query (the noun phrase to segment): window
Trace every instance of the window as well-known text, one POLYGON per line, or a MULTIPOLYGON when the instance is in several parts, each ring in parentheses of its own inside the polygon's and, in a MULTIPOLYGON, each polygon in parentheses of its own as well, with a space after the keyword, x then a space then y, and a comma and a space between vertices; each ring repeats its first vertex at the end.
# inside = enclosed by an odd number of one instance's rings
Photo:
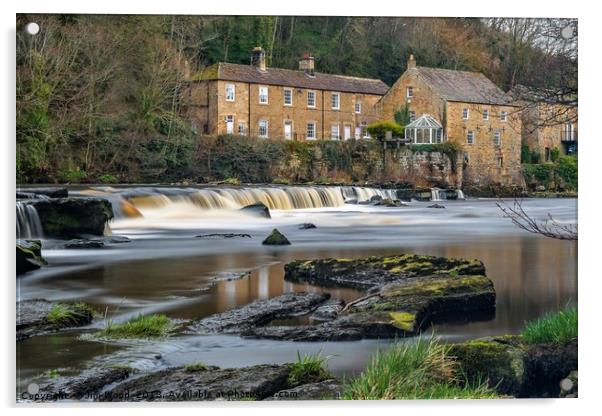
POLYGON ((360 114, 361 114, 362 108, 362 103, 356 103, 355 106, 355 113, 360 114))
POLYGON ((483 112, 483 120, 489 120, 489 111, 488 109, 484 109, 483 112))
POLYGON ((502 122, 506 122, 507 121, 508 113, 506 111, 502 111, 500 114, 500 119, 502 122))
POLYGON ((239 122, 238 125, 238 135, 245 135, 246 133, 246 128, 245 123, 241 122, 239 122))
POLYGON ((498 166, 499 168, 503 168, 504 164, 503 163, 503 157, 499 157, 497 158, 498 166))
POLYGON ((367 122, 362 122, 360 125, 362 137, 367 139, 371 137, 369 135, 368 133, 367 126, 367 122))
POLYGON ((309 139, 316 139, 316 123, 314 122, 309 122, 307 123, 307 127, 306 138, 309 139))
POLYGON ((340 110, 340 94, 338 93, 332 93, 331 99, 332 109, 338 110, 339 108, 340 110))
POLYGON ((462 114, 462 118, 465 120, 468 120, 469 118, 469 109, 467 108, 463 108, 462 114))
POLYGON ((339 140, 340 138, 339 124, 333 124, 331 127, 331 139, 334 140, 339 140))
POLYGON ((308 91, 307 94, 307 105, 308 107, 315 108, 316 106, 316 95, 315 91, 308 91))
POLYGON ((416 115, 415 111, 411 111, 409 112, 410 122, 411 122, 415 120, 416 116, 416 115))
POLYGON ((467 136, 467 144, 474 144, 474 132, 472 131, 468 131, 467 136))
POLYGON ((292 106, 293 94, 293 90, 290 88, 284 88, 283 92, 284 100, 284 105, 287 106, 292 106))
POLYGON ((268 104, 268 87, 259 87, 259 103, 262 104, 268 104))
POLYGON ((501 145, 501 132, 499 131, 497 131, 494 133, 493 142, 496 147, 500 147, 501 145))
POLYGON ((226 101, 235 101, 235 85, 233 84, 226 84, 225 91, 226 101))
POLYGON ((267 138, 268 136, 268 121, 266 120, 260 120, 259 123, 258 136, 262 138, 267 138))
POLYGON ((407 88, 407 98, 412 98, 413 96, 413 87, 409 86, 407 88))

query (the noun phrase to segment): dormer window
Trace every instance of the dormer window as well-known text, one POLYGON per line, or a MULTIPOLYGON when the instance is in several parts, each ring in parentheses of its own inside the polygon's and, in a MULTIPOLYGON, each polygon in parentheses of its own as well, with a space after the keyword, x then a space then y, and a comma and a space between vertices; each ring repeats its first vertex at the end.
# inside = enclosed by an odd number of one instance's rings
POLYGON ((408 86, 407 89, 407 95, 406 93, 407 98, 412 98, 413 96, 413 88, 412 86, 408 86))

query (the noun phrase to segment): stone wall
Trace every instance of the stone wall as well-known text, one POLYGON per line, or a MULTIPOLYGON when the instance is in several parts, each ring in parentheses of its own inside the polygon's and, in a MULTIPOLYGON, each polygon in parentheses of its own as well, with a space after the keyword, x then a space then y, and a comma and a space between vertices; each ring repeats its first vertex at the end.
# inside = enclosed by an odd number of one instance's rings
POLYGON ((429 187, 456 188, 461 189, 463 185, 463 175, 462 166, 459 160, 453 160, 447 155, 440 152, 414 152, 407 150, 400 154, 397 160, 399 180, 397 181, 410 183, 416 187, 429 187))

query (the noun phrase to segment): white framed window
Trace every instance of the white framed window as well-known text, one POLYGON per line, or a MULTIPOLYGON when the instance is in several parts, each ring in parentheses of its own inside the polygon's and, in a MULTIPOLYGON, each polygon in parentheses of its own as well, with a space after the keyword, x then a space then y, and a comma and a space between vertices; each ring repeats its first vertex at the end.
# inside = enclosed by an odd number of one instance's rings
POLYGON ((469 118, 470 112, 469 108, 463 108, 462 113, 462 117, 464 120, 468 120, 469 118))
POLYGON ((266 86, 262 86, 260 87, 259 88, 259 103, 262 104, 268 104, 268 87, 266 86))
POLYGON ((366 122, 362 122, 360 125, 362 137, 369 140, 370 136, 367 129, 368 123, 366 122))
POLYGON ((483 112, 483 120, 489 120, 489 111, 488 109, 484 109, 483 112))
POLYGON ((468 131, 467 134, 467 144, 474 144, 474 132, 472 131, 468 131))
POLYGON ((494 132, 493 140, 494 146, 499 147, 501 146, 501 133, 499 130, 494 132))
POLYGON ((235 101, 235 85, 233 84, 226 84, 225 89, 225 97, 226 101, 231 101, 231 102, 235 101))
POLYGON ((309 122, 307 123, 306 138, 309 139, 316 139, 316 123, 314 122, 309 122))
POLYGON ((331 125, 331 139, 334 140, 339 140, 340 138, 340 129, 339 124, 335 124, 331 125))
POLYGON ((508 115, 507 111, 502 111, 500 114, 500 119, 502 122, 506 122, 508 117, 508 115))
POLYGON ((331 96, 331 103, 332 109, 337 110, 341 109, 340 108, 340 93, 335 93, 333 92, 331 96))
POLYGON ((416 115, 415 111, 409 111, 409 114, 410 122, 414 121, 416 117, 416 115))
POLYGON ((259 120, 258 127, 258 136, 261 138, 268 138, 268 132, 269 124, 267 120, 259 120))
POLYGON ((311 108, 315 108, 316 106, 316 92, 314 91, 307 91, 307 106, 311 108))
POLYGON ((407 98, 412 98, 413 96, 413 88, 412 86, 408 86, 406 90, 406 94, 407 98))
POLYGON ((293 92, 292 88, 284 88, 283 91, 283 97, 284 105, 287 106, 292 106, 293 102, 293 92))
POLYGON ((362 110, 362 103, 360 102, 356 103, 355 104, 355 113, 357 114, 361 114, 362 110))
POLYGON ((246 126, 244 122, 239 122, 238 125, 237 132, 238 130, 238 135, 246 135, 246 126))

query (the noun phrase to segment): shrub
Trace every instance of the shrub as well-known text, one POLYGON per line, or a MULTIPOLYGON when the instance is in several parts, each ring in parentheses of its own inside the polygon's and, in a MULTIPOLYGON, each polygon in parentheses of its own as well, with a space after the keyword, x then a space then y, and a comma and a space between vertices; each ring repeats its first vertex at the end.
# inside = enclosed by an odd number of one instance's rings
POLYGON ((521 148, 521 163, 531 163, 531 153, 530 149, 528 145, 522 145, 521 148))
POLYGON ((554 165, 550 164, 525 164, 523 167, 523 172, 525 179, 529 182, 535 180, 542 183, 546 184, 550 181, 552 173, 554 169, 554 165))
POLYGON ((201 362, 195 362, 197 363, 190 364, 185 366, 184 369, 185 372, 194 372, 203 371, 207 369, 207 365, 201 362))
POLYGON ((553 163, 554 162, 558 161, 560 154, 560 150, 556 147, 554 147, 550 152, 550 159, 553 163))
POLYGON ((384 120, 385 121, 380 121, 370 124, 367 128, 370 135, 380 140, 384 140, 388 131, 392 132, 392 137, 402 137, 404 132, 404 128, 398 124, 392 121, 384 120))
POLYGON ((100 183, 117 183, 118 181, 117 177, 111 174, 104 174, 100 176, 99 175, 98 179, 100 183))
POLYGON ((83 180, 87 178, 87 173, 82 170, 77 169, 75 170, 63 170, 59 172, 58 177, 59 181, 65 183, 79 183, 83 181, 83 180))
POLYGON ((110 338, 154 338, 167 336, 173 329, 173 325, 167 316, 163 315, 141 315, 122 324, 116 324, 108 320, 104 328, 96 334, 99 336, 110 338))
POLYGON ((548 343, 559 344, 563 344, 577 338, 578 334, 578 312, 577 307, 567 307, 559 312, 547 314, 533 321, 526 323, 525 327, 522 333, 523 340, 529 344, 548 343))
POLYGON ((376 400, 387 399, 440 399, 463 398, 494 398, 498 395, 484 383, 472 385, 465 379, 458 377, 459 368, 455 360, 447 354, 450 347, 441 343, 436 337, 427 338, 419 337, 416 341, 396 342, 386 351, 377 351, 370 363, 358 378, 351 380, 348 384, 343 394, 343 398, 348 399, 376 400))
POLYGON ((330 376, 325 367, 328 360, 328 358, 322 357, 321 353, 315 354, 308 354, 302 356, 298 351, 297 356, 297 362, 293 364, 288 377, 288 383, 292 386, 309 383, 322 381, 326 379, 330 376))
POLYGON ((93 312, 90 307, 83 303, 78 303, 71 305, 60 303, 55 303, 46 316, 47 321, 52 324, 59 325, 65 325, 76 324, 82 320, 86 315, 91 316, 93 312))
POLYGON ((578 187, 578 162, 576 156, 562 156, 558 158, 556 166, 556 174, 565 182, 571 187, 576 190, 578 187))

